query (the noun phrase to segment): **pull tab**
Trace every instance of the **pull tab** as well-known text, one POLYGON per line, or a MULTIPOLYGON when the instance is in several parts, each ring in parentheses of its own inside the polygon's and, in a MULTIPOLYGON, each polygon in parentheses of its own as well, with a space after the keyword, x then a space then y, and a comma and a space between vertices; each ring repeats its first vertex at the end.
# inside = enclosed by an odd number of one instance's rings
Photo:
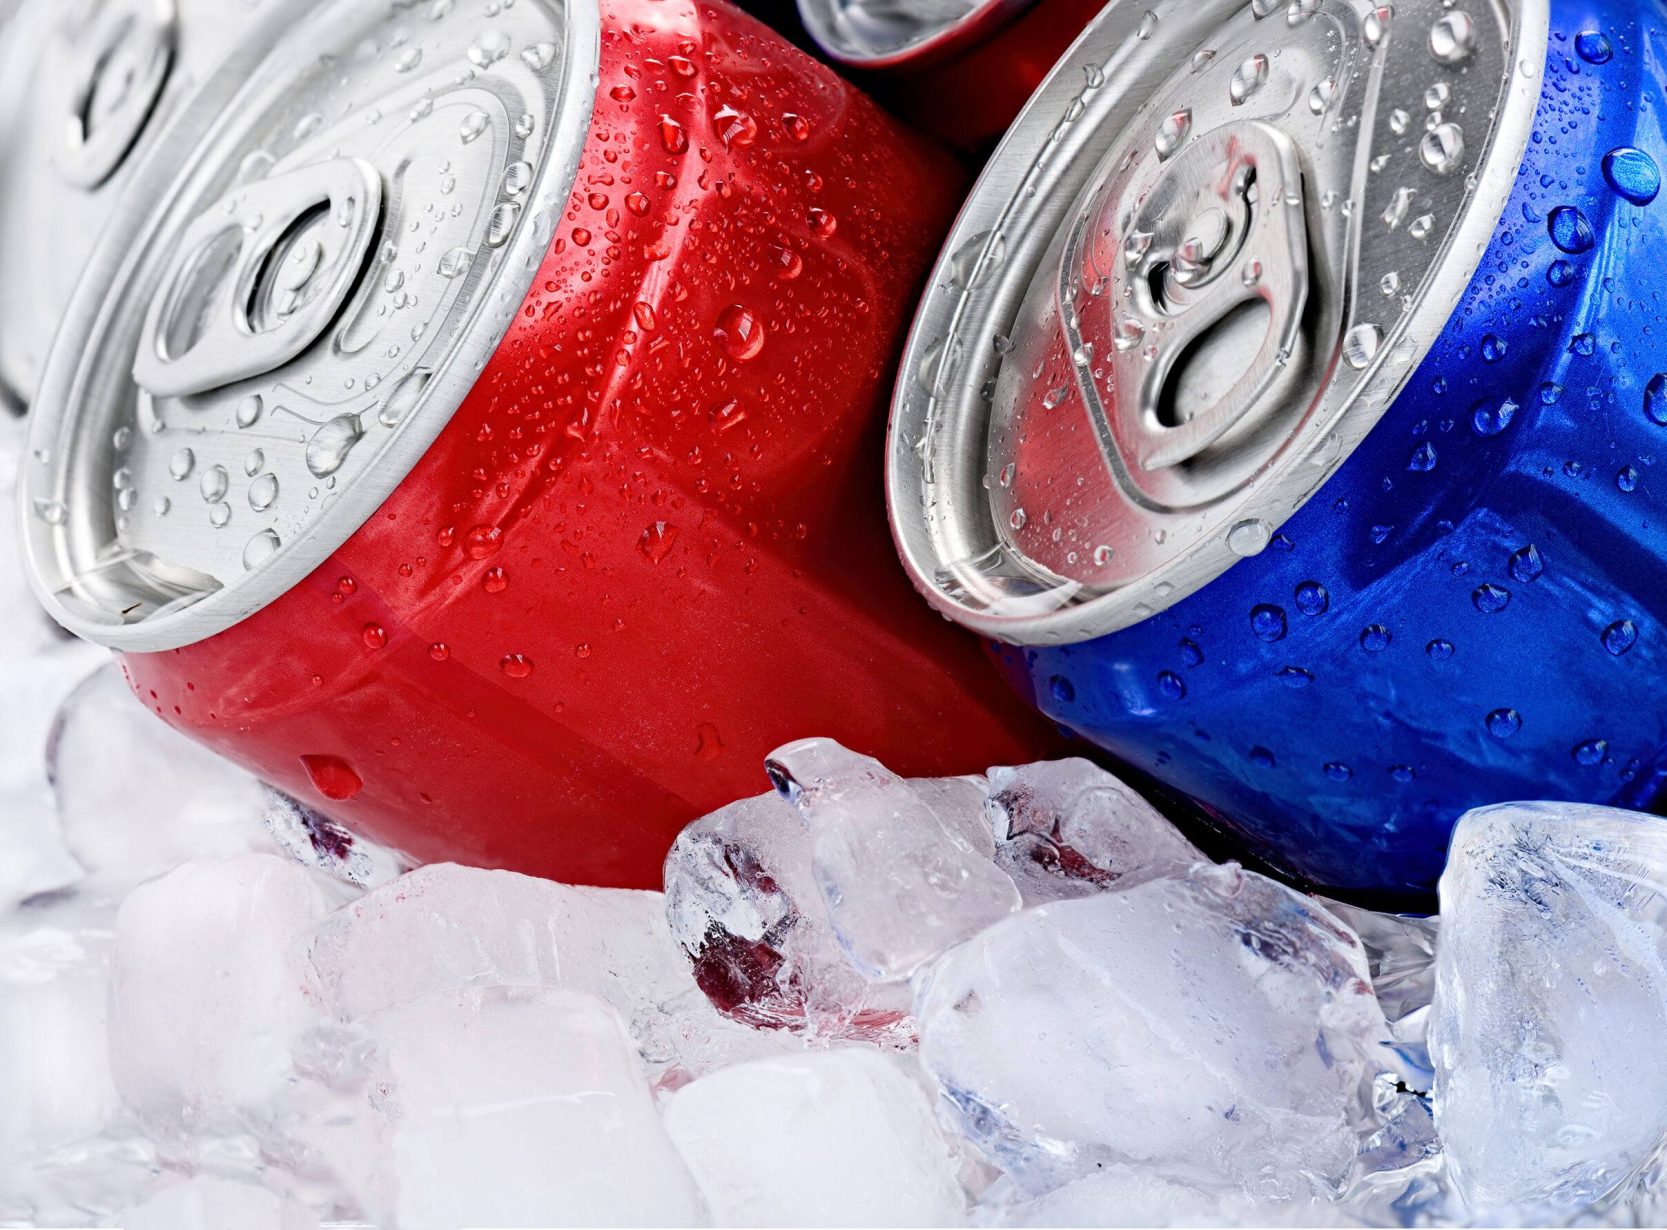
POLYGON ((1136 196, 1117 183, 1088 216, 1091 236, 1080 267, 1114 292, 1078 304, 1091 332, 1111 328, 1112 395, 1106 399, 1110 430, 1130 468, 1146 474, 1188 465, 1241 427, 1250 434, 1277 415, 1303 368, 1292 356, 1301 345, 1312 280, 1301 162, 1293 139, 1268 123, 1252 121, 1228 124, 1203 135, 1166 163, 1155 182, 1136 196), (1138 202, 1120 221, 1115 212, 1121 201, 1138 202))
POLYGON ((78 45, 68 85, 64 143, 56 151, 55 163, 66 182, 91 191, 106 182, 127 158, 156 107, 172 67, 176 33, 172 18, 158 18, 154 5, 142 12, 123 2, 105 5, 91 31, 73 32, 78 45))
POLYGON ((134 379, 155 397, 181 397, 204 392, 269 372, 295 359, 324 333, 358 282, 381 219, 382 183, 373 165, 359 158, 341 158, 308 166, 234 191, 203 213, 184 233, 175 263, 149 308, 134 366, 134 379))

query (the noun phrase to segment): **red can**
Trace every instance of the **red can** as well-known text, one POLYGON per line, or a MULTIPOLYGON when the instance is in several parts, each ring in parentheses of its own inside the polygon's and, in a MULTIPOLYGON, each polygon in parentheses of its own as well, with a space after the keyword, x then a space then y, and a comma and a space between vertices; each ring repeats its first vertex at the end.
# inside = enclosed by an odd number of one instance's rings
POLYGON ((903 131, 832 74, 721 0, 525 0, 494 6, 394 6, 335 0, 213 81, 140 171, 135 193, 98 253, 47 368, 23 490, 36 588, 60 622, 119 651, 136 694, 165 720, 356 830, 423 860, 452 859, 607 885, 651 885, 680 825, 758 787, 763 754, 792 736, 827 733, 918 776, 1034 757, 1051 735, 1014 712, 972 641, 920 605, 894 559, 882 497, 883 403, 913 295, 959 201, 960 178, 947 156, 903 131))
POLYGON ((1110 0, 798 0, 801 21, 824 53, 856 73, 860 81, 914 123, 964 149, 983 150, 1000 138, 1072 42, 1110 0))

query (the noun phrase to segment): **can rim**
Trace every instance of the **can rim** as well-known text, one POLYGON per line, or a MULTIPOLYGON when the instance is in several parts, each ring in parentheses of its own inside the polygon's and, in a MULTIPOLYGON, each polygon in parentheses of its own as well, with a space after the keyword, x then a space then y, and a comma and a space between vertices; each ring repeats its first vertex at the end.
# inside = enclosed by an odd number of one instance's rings
POLYGON ((513 323, 549 246, 550 232, 576 181, 598 89, 602 21, 597 0, 554 0, 562 12, 564 66, 552 113, 559 119, 525 199, 524 219, 501 249, 500 275, 518 281, 513 294, 495 286, 471 307, 456 340, 425 389, 443 411, 415 416, 388 442, 375 465, 338 493, 326 519, 267 565, 189 605, 129 623, 111 614, 101 618, 85 603, 64 600, 75 575, 67 534, 35 509, 64 499, 69 473, 67 458, 81 430, 95 374, 84 360, 96 352, 97 340, 120 328, 121 297, 112 290, 128 285, 167 222, 166 210, 151 208, 199 171, 216 142, 235 122, 238 101, 278 50, 301 45, 308 27, 333 13, 352 10, 357 0, 337 0, 311 12, 275 45, 258 39, 242 46, 188 98, 136 167, 119 211, 102 234, 61 322, 32 411, 25 464, 16 486, 25 566, 31 587, 50 615, 71 633, 117 652, 164 652, 210 639, 276 601, 323 563, 374 516, 444 431, 513 323))
MULTIPOLYGON (((944 570, 965 555, 949 542, 958 523, 941 487, 938 436, 981 437, 987 421, 940 430, 938 410, 956 347, 1003 335, 1018 307, 1010 294, 1003 319, 989 294, 973 292, 986 270, 1011 256, 996 249, 1002 235, 1034 227, 1049 236, 1032 246, 1030 269, 1035 270, 1099 159, 1099 149, 1070 134, 1061 116, 1111 112, 1120 130, 1147 100, 1126 83, 1156 71, 1155 94, 1167 74, 1153 61, 1179 62, 1230 16, 1252 7, 1252 0, 1200 0, 1195 9, 1170 6, 1157 24, 1169 38, 1142 33, 1144 6, 1111 5, 1095 18, 1034 94, 983 170, 945 243, 919 307, 898 369, 886 449, 886 494, 895 545, 914 587, 943 615, 983 636, 1024 646, 1083 642, 1132 626, 1177 603, 1242 560, 1223 540, 1203 543, 1131 584, 1059 604, 1018 600, 992 607, 945 583, 944 570), (1173 39, 1190 39, 1179 54, 1173 39)), ((1460 304, 1510 198, 1514 175, 1531 137, 1549 43, 1549 0, 1519 0, 1489 6, 1504 15, 1507 79, 1501 83, 1482 161, 1417 299, 1387 334, 1376 362, 1328 431, 1309 450, 1256 482, 1243 506, 1243 515, 1275 530, 1319 491, 1377 422, 1460 304), (1384 362, 1399 339, 1401 364, 1384 362)), ((983 504, 972 515, 990 519, 983 504)))
POLYGON ((1038 0, 984 0, 969 12, 944 24, 924 27, 912 36, 890 46, 877 46, 852 38, 842 27, 836 16, 843 0, 798 0, 799 17, 812 37, 828 56, 849 67, 870 70, 916 67, 943 58, 992 33, 1033 6, 1038 0))

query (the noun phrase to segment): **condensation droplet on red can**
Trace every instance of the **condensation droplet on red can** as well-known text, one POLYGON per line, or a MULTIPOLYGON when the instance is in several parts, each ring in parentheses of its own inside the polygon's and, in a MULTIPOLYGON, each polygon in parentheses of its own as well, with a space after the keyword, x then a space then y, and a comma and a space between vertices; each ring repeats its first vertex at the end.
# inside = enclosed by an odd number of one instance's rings
POLYGON ((796 252, 783 246, 774 246, 768 251, 777 276, 786 281, 796 280, 803 272, 804 263, 802 257, 796 252))
POLYGON ((338 757, 329 755, 302 755, 301 761, 315 787, 325 798, 335 801, 347 801, 358 795, 363 788, 363 781, 354 769, 345 761, 338 757))
POLYGON ((810 123, 806 118, 796 113, 789 112, 782 115, 782 123, 789 136, 795 140, 801 142, 808 140, 812 131, 810 123))
POLYGON ((657 326, 657 320, 651 305, 643 301, 638 301, 633 307, 633 315, 639 326, 646 331, 654 331, 657 326))
POLYGON ((813 207, 809 211, 807 220, 812 233, 818 237, 825 238, 832 237, 838 230, 838 220, 836 216, 825 210, 813 207))
POLYGON ((686 78, 695 76, 698 70, 694 64, 686 56, 676 55, 667 58, 667 64, 678 75, 686 78))
POLYGON ((627 103, 634 100, 636 96, 635 90, 631 86, 622 84, 614 86, 610 91, 610 97, 616 101, 623 103, 627 103))
POLYGON ((645 216, 651 208, 651 203, 648 197, 640 191, 628 194, 625 198, 625 203, 629 211, 637 216, 645 216))
POLYGON ((511 653, 502 658, 500 662, 500 669, 507 676, 514 679, 526 679, 533 671, 533 662, 523 654, 517 653, 511 653))
POLYGON ((495 554, 502 547, 503 531, 497 526, 480 525, 472 528, 468 533, 466 539, 466 553, 471 559, 482 560, 495 554))
POLYGON ((677 528, 662 521, 657 522, 645 529, 639 541, 639 551, 653 563, 659 564, 671 550, 679 533, 677 528))
POLYGON ((662 144, 668 153, 679 154, 686 152, 688 148, 688 139, 683 126, 669 115, 662 115, 659 124, 659 131, 662 144))
POLYGON ((494 567, 486 572, 482 582, 483 588, 487 593, 494 594, 503 592, 507 587, 507 577, 505 571, 502 567, 494 567))
POLYGON ((430 646, 429 652, 431 659, 437 662, 443 662, 449 659, 450 653, 449 646, 443 642, 436 642, 430 646))
POLYGON ((726 749, 718 729, 710 723, 701 723, 697 728, 696 758, 703 760, 711 760, 720 757, 726 749))
POLYGON ((357 588, 356 581, 350 577, 341 577, 338 582, 337 588, 340 594, 344 596, 350 596, 356 592, 357 588))
POLYGON ((714 123, 718 136, 726 147, 735 146, 744 147, 752 145, 757 138, 758 126, 752 117, 727 104, 714 113, 714 123))
POLYGON ((749 309, 739 305, 730 305, 720 313, 714 332, 714 336, 724 351, 737 361, 749 361, 757 357, 762 350, 765 342, 765 330, 762 322, 756 314, 749 309))
POLYGON ((367 647, 373 650, 379 650, 385 646, 388 638, 385 630, 380 624, 370 623, 365 625, 362 631, 362 638, 367 647))

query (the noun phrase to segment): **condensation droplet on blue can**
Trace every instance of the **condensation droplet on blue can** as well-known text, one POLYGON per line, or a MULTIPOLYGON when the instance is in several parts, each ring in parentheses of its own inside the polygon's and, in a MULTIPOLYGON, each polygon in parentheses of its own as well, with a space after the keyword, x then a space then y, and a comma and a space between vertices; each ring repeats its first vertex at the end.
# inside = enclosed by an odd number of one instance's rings
POLYGON ((1488 436, 1498 435, 1508 427, 1519 407, 1514 400, 1507 398, 1496 404, 1489 402, 1478 405, 1472 412, 1472 425, 1477 434, 1488 436))
POLYGON ((1157 677, 1158 686, 1161 694, 1171 701, 1177 701, 1183 699, 1187 693, 1184 681, 1176 673, 1169 671, 1162 671, 1157 677))
POLYGON ((1611 42, 1602 31, 1588 30, 1578 33, 1575 40, 1576 53, 1586 62, 1595 65, 1605 64, 1612 58, 1613 50, 1611 42))
POLYGON ((1596 350, 1596 337, 1590 333, 1579 333, 1572 339, 1569 348, 1570 352, 1582 357, 1592 357, 1596 350))
POLYGON ((1667 426, 1667 373, 1656 373, 1646 384, 1643 397, 1643 407, 1646 417, 1653 423, 1659 426, 1667 426))
POLYGON ((1311 672, 1303 668, 1295 666, 1287 666, 1280 669, 1277 673, 1277 677, 1288 687, 1295 689, 1305 688, 1313 682, 1314 677, 1311 672))
POLYGON ((1286 613, 1282 608, 1269 604, 1259 604, 1253 608, 1250 614, 1250 622, 1253 633, 1260 640, 1270 643, 1280 641, 1286 636, 1288 628, 1286 613))
POLYGON ((1544 563, 1535 545, 1530 544, 1514 552, 1510 559, 1509 570, 1513 579, 1525 583, 1535 581, 1544 571, 1544 563))
POLYGON ((1434 661, 1445 661, 1451 658, 1456 650, 1451 642, 1441 638, 1434 638, 1426 646, 1426 653, 1434 661))
POLYGON ((1437 454, 1432 444, 1426 441, 1418 446, 1409 457, 1407 467, 1409 471, 1418 472, 1428 472, 1434 469, 1437 463, 1437 454))
POLYGON ((1582 742, 1572 749, 1571 754, 1577 763, 1588 767, 1597 765, 1602 763, 1607 753, 1607 741, 1602 739, 1593 739, 1582 742))
POLYGON ((1367 626, 1360 634, 1359 641, 1361 648, 1367 652, 1378 653, 1388 648, 1392 641, 1392 634, 1388 628, 1380 623, 1367 626))
POLYGON ((1595 235, 1587 218, 1577 207, 1563 205, 1552 209, 1547 219, 1548 232, 1554 243, 1561 251, 1573 255, 1579 255, 1590 251, 1595 243, 1595 235))
POLYGON ((1509 738, 1520 730, 1522 723, 1521 716, 1512 708, 1500 708, 1492 711, 1485 717, 1485 725, 1490 734, 1499 739, 1509 738))
POLYGON ((1508 342, 1494 334, 1490 333, 1483 337, 1480 349, 1483 360, 1489 363, 1496 363, 1504 357, 1508 349, 1508 342))
POLYGON ((1636 625, 1631 619, 1623 619, 1612 623, 1603 630, 1600 638, 1604 648, 1613 656, 1622 656, 1631 649, 1638 639, 1638 630, 1636 625))
POLYGON ((1492 583, 1482 583, 1472 592, 1472 602, 1476 610, 1484 614, 1495 614, 1505 609, 1511 598, 1510 591, 1492 583))
POLYGON ((1353 774, 1352 769, 1345 763, 1334 761, 1325 764, 1322 770, 1327 777, 1334 781, 1341 782, 1349 780, 1353 774))
POLYGON ((1075 687, 1067 677, 1056 675, 1049 680, 1049 690, 1055 700, 1065 704, 1069 704, 1075 701, 1075 687))
POLYGON ((1660 171, 1654 160, 1648 153, 1634 147, 1624 146, 1609 151, 1601 161, 1604 178, 1614 192, 1632 204, 1639 206, 1648 205, 1656 199, 1661 187, 1660 171))
POLYGON ((1195 668, 1203 664, 1204 658, 1203 652, 1198 644, 1190 638, 1183 638, 1178 645, 1183 664, 1189 668, 1195 668))
POLYGON ((1326 612, 1329 606, 1329 593, 1323 585, 1314 581, 1304 581, 1295 588, 1295 602, 1300 612, 1307 616, 1317 616, 1326 612))

